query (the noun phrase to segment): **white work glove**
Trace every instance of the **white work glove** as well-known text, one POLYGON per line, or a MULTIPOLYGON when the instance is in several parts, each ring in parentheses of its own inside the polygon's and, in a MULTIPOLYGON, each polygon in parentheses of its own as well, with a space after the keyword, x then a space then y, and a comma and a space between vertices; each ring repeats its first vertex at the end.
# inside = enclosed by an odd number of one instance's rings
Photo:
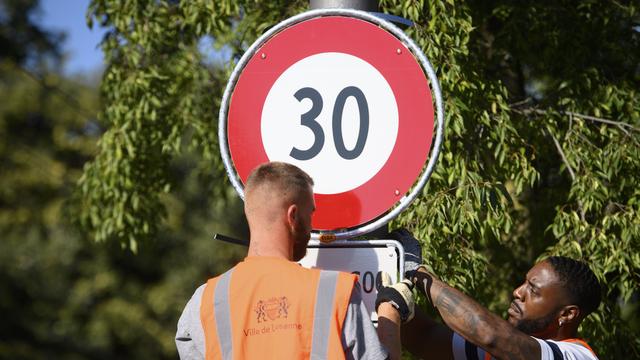
POLYGON ((381 272, 380 277, 381 282, 375 304, 376 312, 380 303, 388 302, 399 312, 401 320, 404 323, 412 319, 414 315, 414 300, 412 291, 413 287, 413 283, 407 279, 403 279, 402 281, 392 285, 390 276, 385 272, 381 272))
POLYGON ((420 265, 422 265, 422 253, 421 246, 418 240, 414 238, 411 232, 403 228, 398 228, 389 233, 389 237, 400 242, 404 249, 404 271, 405 269, 404 278, 411 279, 420 265))

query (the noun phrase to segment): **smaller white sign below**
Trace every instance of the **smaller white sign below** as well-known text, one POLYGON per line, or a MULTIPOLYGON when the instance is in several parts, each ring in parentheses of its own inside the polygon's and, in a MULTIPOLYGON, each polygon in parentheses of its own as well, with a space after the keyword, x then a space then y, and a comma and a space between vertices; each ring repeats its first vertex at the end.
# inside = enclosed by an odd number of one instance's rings
POLYGON ((349 240, 347 241, 338 241, 327 244, 323 244, 317 241, 311 241, 307 248, 307 255, 299 262, 303 267, 343 271, 358 275, 363 301, 365 305, 370 312, 372 321, 377 324, 377 315, 374 308, 377 291, 376 284, 379 284, 378 278, 381 271, 387 272, 391 277, 393 282, 398 281, 400 276, 404 271, 404 250, 401 244, 395 240, 349 240))

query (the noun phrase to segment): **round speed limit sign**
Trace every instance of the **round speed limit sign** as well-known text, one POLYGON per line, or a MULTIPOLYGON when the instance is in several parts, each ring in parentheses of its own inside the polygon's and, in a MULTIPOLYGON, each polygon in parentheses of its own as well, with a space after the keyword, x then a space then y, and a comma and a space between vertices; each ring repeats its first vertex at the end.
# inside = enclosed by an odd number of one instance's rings
POLYGON ((314 230, 353 229, 373 221, 397 206, 425 170, 425 165, 431 151, 434 134, 434 103, 425 71, 406 41, 384 29, 381 25, 393 26, 366 13, 352 10, 315 10, 290 19, 276 26, 256 41, 238 64, 227 87, 220 115, 220 141, 224 160, 232 182, 242 196, 242 186, 253 167, 268 161, 284 161, 298 166, 311 175, 315 183, 314 189, 317 209, 313 219, 314 230))

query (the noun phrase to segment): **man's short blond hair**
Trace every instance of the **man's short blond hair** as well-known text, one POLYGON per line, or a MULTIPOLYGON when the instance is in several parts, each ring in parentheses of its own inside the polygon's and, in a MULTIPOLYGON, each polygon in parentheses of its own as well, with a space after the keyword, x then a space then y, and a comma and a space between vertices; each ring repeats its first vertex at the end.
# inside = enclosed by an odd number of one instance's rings
POLYGON ((282 162, 270 162, 257 166, 251 173, 246 181, 245 190, 246 198, 250 198, 252 192, 258 189, 263 188, 267 191, 271 192, 271 195, 277 197, 282 201, 289 203, 297 202, 298 199, 309 191, 313 187, 314 183, 311 177, 305 172, 296 166, 282 162))

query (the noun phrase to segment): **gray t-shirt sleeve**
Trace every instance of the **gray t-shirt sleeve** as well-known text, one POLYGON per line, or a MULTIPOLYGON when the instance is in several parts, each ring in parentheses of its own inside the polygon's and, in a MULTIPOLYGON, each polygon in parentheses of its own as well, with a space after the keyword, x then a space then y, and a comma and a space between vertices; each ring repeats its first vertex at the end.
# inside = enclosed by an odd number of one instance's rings
POLYGON ((205 285, 201 285, 195 292, 185 307, 179 319, 175 339, 176 345, 180 359, 197 360, 204 359, 205 345, 204 333, 200 319, 200 308, 202 295, 205 285))
POLYGON ((356 282, 351 295, 350 300, 346 314, 342 332, 342 339, 346 357, 348 359, 387 359, 389 355, 387 351, 380 342, 375 328, 371 320, 369 312, 362 301, 360 285, 356 282))

